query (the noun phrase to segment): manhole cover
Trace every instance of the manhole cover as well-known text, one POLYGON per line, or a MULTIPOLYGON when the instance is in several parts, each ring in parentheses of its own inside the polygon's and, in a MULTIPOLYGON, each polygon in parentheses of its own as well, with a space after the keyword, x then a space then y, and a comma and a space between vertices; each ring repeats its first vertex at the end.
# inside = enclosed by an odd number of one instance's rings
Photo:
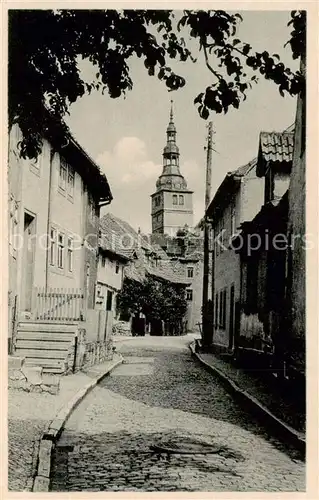
POLYGON ((166 442, 162 442, 151 446, 151 449, 159 453, 182 454, 217 454, 222 451, 222 448, 219 446, 211 444, 198 442, 180 441, 168 441, 166 442))

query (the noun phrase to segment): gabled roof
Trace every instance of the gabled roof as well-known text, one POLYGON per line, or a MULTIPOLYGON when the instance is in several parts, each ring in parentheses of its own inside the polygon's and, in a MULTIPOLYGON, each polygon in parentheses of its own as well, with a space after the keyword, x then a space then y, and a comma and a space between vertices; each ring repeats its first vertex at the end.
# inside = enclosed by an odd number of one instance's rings
POLYGON ((60 120, 53 116, 44 105, 41 110, 43 114, 41 118, 45 124, 43 130, 43 137, 47 139, 52 145, 81 176, 83 180, 90 190, 98 199, 102 203, 106 204, 110 203, 113 198, 107 178, 100 168, 73 136, 69 128, 64 121, 60 120))
POLYGON ((206 211, 207 215, 210 217, 218 216, 218 213, 222 211, 225 206, 230 202, 230 198, 236 190, 240 184, 242 178, 243 178, 255 167, 258 159, 254 158, 246 164, 240 167, 233 171, 227 173, 223 181, 220 185, 216 192, 214 197, 210 203, 206 211))
POLYGON ((294 136, 293 132, 260 132, 257 172, 258 177, 262 177, 265 173, 267 167, 270 163, 279 165, 281 164, 284 168, 291 167, 294 144, 294 136))
POLYGON ((171 261, 164 261, 160 263, 160 267, 154 267, 150 266, 146 268, 146 272, 152 276, 156 277, 163 280, 169 281, 175 284, 183 285, 187 286, 191 283, 189 279, 186 279, 184 275, 180 272, 173 268, 171 261))
POLYGON ((103 251, 108 252, 128 260, 133 258, 135 253, 135 249, 128 246, 126 248, 124 239, 120 237, 122 236, 112 227, 112 221, 108 216, 101 218, 100 225, 100 229, 99 248, 103 251))
POLYGON ((254 166, 255 166, 257 162, 257 158, 255 158, 246 164, 231 172, 229 173, 232 175, 233 175, 241 177, 249 173, 254 166))
POLYGON ((121 255, 133 261, 125 270, 125 275, 130 279, 137 281, 143 281, 145 274, 149 274, 160 279, 166 280, 176 284, 187 285, 189 283, 182 274, 175 269, 165 251, 158 244, 154 245, 150 244, 145 236, 135 230, 125 221, 117 217, 110 213, 101 218, 100 222, 101 242, 102 240, 101 248, 106 249, 111 248, 117 255, 121 255), (145 255, 151 256, 151 260, 145 259, 145 255), (154 264, 157 259, 157 265, 154 264))

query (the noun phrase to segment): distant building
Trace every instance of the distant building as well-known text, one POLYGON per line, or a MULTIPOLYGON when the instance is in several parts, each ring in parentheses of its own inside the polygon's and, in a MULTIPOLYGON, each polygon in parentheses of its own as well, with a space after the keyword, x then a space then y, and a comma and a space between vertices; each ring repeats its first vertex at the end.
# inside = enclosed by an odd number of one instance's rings
POLYGON ((117 314, 117 294, 122 289, 124 277, 124 271, 125 267, 134 257, 134 250, 121 248, 117 234, 111 230, 110 216, 104 216, 100 223, 100 236, 99 241, 97 279, 95 298, 95 308, 108 311, 112 311, 115 317, 117 314))
POLYGON ((124 279, 141 283, 149 277, 153 279, 171 284, 175 287, 184 289, 190 284, 190 280, 185 275, 183 271, 175 266, 161 246, 154 244, 144 235, 140 231, 136 231, 130 224, 116 216, 108 212, 101 220, 100 226, 101 238, 97 289, 102 291, 97 292, 96 299, 99 304, 98 307, 112 307, 114 312, 116 312, 116 297, 118 292, 122 287, 124 279), (105 262, 103 266, 103 258, 105 258, 105 262))
POLYGON ((203 238, 202 233, 198 228, 193 231, 186 229, 179 230, 174 238, 155 234, 152 235, 153 246, 157 245, 162 247, 171 263, 174 269, 188 281, 188 285, 186 289, 186 299, 188 304, 187 315, 187 331, 199 333, 201 321, 202 323, 202 296, 203 274, 203 238))
POLYGON ((187 323, 187 331, 198 331, 201 319, 203 265, 203 242, 201 237, 193 232, 193 202, 192 198, 193 192, 188 189, 186 180, 180 171, 179 160, 179 149, 176 143, 176 129, 173 117, 173 110, 171 106, 169 125, 167 129, 167 142, 163 152, 163 171, 156 183, 156 192, 151 195, 152 203, 151 213, 152 223, 152 242, 157 244, 163 249, 174 268, 190 282, 186 290, 186 297, 188 302, 187 323))
POLYGON ((163 152, 163 170, 156 183, 156 190, 151 196, 152 203, 151 205, 152 233, 157 233, 166 234, 170 236, 176 235, 177 231, 185 226, 193 227, 193 203, 192 196, 193 192, 188 189, 186 180, 180 172, 179 159, 179 149, 176 143, 176 128, 173 119, 173 111, 171 107, 169 124, 167 130, 167 142, 163 152))

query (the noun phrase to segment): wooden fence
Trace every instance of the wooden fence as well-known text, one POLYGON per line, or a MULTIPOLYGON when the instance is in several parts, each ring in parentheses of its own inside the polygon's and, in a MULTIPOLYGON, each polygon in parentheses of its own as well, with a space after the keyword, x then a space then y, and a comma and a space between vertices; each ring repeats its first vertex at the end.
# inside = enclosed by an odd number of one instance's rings
POLYGON ((82 290, 78 289, 73 289, 51 288, 46 290, 45 288, 35 288, 34 293, 34 304, 33 309, 36 319, 41 320, 66 321, 84 321, 86 318, 86 311, 84 294, 82 290))

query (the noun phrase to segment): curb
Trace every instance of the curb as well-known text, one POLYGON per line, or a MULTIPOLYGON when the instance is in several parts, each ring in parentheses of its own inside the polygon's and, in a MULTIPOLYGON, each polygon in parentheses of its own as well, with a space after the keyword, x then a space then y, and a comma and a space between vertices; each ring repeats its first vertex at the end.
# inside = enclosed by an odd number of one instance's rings
POLYGON ((64 426, 67 420, 75 408, 94 387, 107 375, 119 365, 123 363, 124 359, 121 355, 117 355, 121 358, 116 361, 104 372, 95 377, 82 388, 60 409, 58 413, 48 426, 46 431, 44 432, 40 441, 37 469, 36 475, 33 483, 32 492, 48 492, 50 485, 51 461, 52 453, 56 443, 62 432, 64 426))
POLYGON ((306 440, 304 435, 300 432, 293 428, 277 417, 266 407, 253 396, 246 391, 240 388, 235 382, 219 369, 209 364, 202 359, 199 353, 196 352, 195 347, 195 342, 192 342, 189 346, 191 353, 209 372, 218 377, 225 387, 230 392, 242 403, 253 413, 257 415, 270 427, 272 431, 275 431, 278 437, 296 448, 300 452, 303 459, 305 458, 306 450, 306 440))
POLYGON ((120 337, 122 336, 119 336, 115 338, 113 336, 113 344, 115 344, 119 342, 128 341, 133 339, 136 337, 130 336, 132 337, 128 336, 123 336, 123 338, 120 337))

